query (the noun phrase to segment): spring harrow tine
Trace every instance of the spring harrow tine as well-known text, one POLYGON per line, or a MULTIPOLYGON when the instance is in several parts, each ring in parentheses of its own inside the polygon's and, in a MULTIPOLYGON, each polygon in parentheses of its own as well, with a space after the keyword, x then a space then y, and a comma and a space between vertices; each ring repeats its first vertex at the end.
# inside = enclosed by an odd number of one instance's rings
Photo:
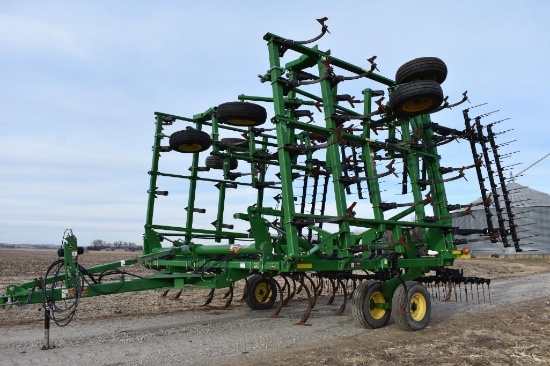
POLYGON ((180 298, 183 291, 183 289, 181 289, 170 299, 172 300, 176 300, 180 298))
POLYGON ((162 297, 166 297, 169 291, 169 289, 164 290, 163 293, 159 296, 162 297))
POLYGON ((455 299, 455 303, 458 302, 458 292, 456 290, 456 284, 453 286, 452 282, 450 282, 451 291, 455 290, 454 291, 455 299))
POLYGON ((291 287, 290 282, 287 277, 286 275, 281 275, 285 283, 283 287, 282 288, 282 292, 285 292, 286 289, 287 296, 283 299, 282 304, 282 306, 288 306, 288 304, 291 298, 291 287))
POLYGON ((283 289, 279 283, 278 281, 274 281, 275 285, 276 285, 279 292, 280 302, 279 300, 279 305, 277 306, 269 317, 270 318, 278 318, 279 316, 279 314, 282 309, 284 305, 284 296, 283 289))
POLYGON ((355 290, 357 286, 357 279, 353 278, 351 281, 352 285, 351 292, 350 290, 349 295, 348 299, 351 299, 355 290))
POLYGON ((225 309, 227 309, 230 305, 232 303, 234 292, 234 285, 235 284, 231 283, 228 290, 224 296, 224 298, 228 298, 227 299, 222 308, 225 309))
POLYGON ((333 278, 329 278, 330 283, 331 287, 331 295, 328 300, 327 303, 327 305, 331 305, 333 302, 334 301, 337 289, 337 287, 334 279, 333 278))
MULTIPOLYGON (((313 296, 312 309, 315 307, 317 299, 317 288, 313 280, 308 274, 304 273, 304 278, 308 280, 310 284, 312 289, 311 293, 313 296)), ((305 289, 306 291, 306 293, 308 289, 306 285, 305 289)))
POLYGON ((248 289, 249 285, 248 280, 249 279, 245 278, 245 285, 243 290, 243 294, 239 300, 241 302, 245 300, 248 295, 248 289))
POLYGON ((317 297, 321 296, 326 287, 326 280, 321 277, 318 278, 317 287, 317 294, 316 292, 317 297))
POLYGON ((306 322, 308 319, 315 304, 314 300, 315 301, 310 289, 306 286, 305 281, 306 275, 301 275, 299 281, 300 279, 300 283, 301 287, 305 289, 308 299, 308 306, 306 310, 305 310, 300 319, 295 325, 302 325, 309 326, 312 324, 307 324, 306 322))
POLYGON ((215 288, 214 290, 214 288, 210 290, 205 302, 202 306, 206 306, 210 304, 212 301, 214 297, 215 288))
POLYGON ((296 295, 300 294, 304 286, 302 280, 301 282, 300 280, 299 285, 295 293, 295 295, 296 295))
POLYGON ((296 293, 296 281, 294 277, 292 275, 290 278, 292 281, 292 291, 289 296, 289 300, 293 299, 295 297, 296 293))
POLYGON ((343 302, 338 310, 337 309, 336 315, 342 315, 347 305, 348 297, 348 292, 346 287, 344 283, 341 278, 338 278, 337 281, 338 285, 342 288, 343 294, 343 302))
POLYGON ((443 287, 444 297, 444 301, 448 302, 449 301, 451 300, 452 292, 452 284, 450 281, 443 287))

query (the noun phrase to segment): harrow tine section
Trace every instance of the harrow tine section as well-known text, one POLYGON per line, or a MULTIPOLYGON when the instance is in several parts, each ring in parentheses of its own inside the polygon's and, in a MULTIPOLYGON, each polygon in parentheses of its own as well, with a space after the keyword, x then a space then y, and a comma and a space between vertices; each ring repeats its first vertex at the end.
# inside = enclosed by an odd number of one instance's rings
POLYGON ((447 269, 440 269, 436 271, 436 275, 421 277, 419 280, 431 293, 432 300, 437 300, 446 302, 450 301, 454 293, 455 302, 462 301, 470 302, 474 303, 474 284, 476 285, 477 299, 480 304, 481 302, 479 287, 481 284, 484 303, 485 301, 485 284, 489 287, 490 281, 489 279, 474 277, 464 277, 461 270, 447 269), (462 294, 464 291, 464 297, 462 294))
POLYGON ((162 294, 161 293, 160 297, 166 297, 167 293, 168 295, 169 289, 165 289, 167 290, 164 290, 162 294))

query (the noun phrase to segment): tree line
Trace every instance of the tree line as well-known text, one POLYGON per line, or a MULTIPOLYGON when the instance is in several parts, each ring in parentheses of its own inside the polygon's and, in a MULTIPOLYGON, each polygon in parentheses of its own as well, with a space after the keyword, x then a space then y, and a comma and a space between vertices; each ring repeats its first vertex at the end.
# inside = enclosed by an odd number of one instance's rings
POLYGON ((100 239, 97 239, 92 241, 88 247, 88 250, 96 251, 109 250, 114 250, 137 251, 142 251, 143 247, 133 242, 119 241, 115 241, 111 243, 104 241, 100 239))

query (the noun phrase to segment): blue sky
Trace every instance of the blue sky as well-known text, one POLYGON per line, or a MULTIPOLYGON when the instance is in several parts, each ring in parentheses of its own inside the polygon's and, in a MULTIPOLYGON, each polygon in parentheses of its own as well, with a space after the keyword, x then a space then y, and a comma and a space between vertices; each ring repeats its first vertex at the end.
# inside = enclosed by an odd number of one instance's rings
MULTIPOLYGON (((84 246, 96 239, 140 242, 145 218, 155 110, 189 117, 224 102, 237 100, 237 94, 270 95, 269 85, 260 83, 256 75, 270 68, 263 36, 267 31, 297 40, 316 36, 320 26, 314 20, 327 15, 330 33, 318 42, 322 49, 331 49, 334 56, 361 66, 369 56, 376 55, 380 74, 392 78, 400 64, 417 57, 438 56, 446 62, 450 72, 443 89, 454 101, 467 89, 473 104, 490 103, 483 112, 499 110, 492 121, 510 117, 499 129, 516 129, 502 137, 499 141, 518 140, 508 151, 520 151, 505 163, 525 163, 514 168, 517 172, 550 151, 548 88, 550 77, 550 3, 546 1, 468 1, 454 2, 429 1, 345 2, 316 1, 306 4, 287 1, 272 2, 94 1, 44 1, 26 2, 0 1, 0 70, 2 110, 0 148, 0 243, 59 243, 66 227, 71 227, 84 246)), ((518 183, 549 193, 550 158, 530 169, 518 183)), ((474 178, 467 184, 448 185, 451 203, 468 203, 479 196, 474 178)), ((468 145, 451 143, 443 152, 454 166, 470 164, 468 145)), ((463 128, 461 108, 436 114, 432 120, 451 127, 463 128)), ((172 224, 182 224, 184 204, 162 203, 172 224)), ((166 164, 174 164, 183 173, 188 166, 181 155, 166 157, 166 164)), ((186 191, 173 187, 170 199, 185 198, 186 191)), ((241 191, 234 199, 250 196, 250 192, 241 191)))

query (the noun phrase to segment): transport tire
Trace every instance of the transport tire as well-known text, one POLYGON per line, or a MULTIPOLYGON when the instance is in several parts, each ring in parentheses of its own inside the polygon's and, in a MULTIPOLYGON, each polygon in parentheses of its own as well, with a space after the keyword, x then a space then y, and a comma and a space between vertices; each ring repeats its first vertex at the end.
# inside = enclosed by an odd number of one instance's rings
POLYGON ((216 109, 216 116, 219 123, 237 126, 257 126, 265 123, 267 118, 267 113, 265 108, 256 104, 245 102, 230 102, 219 105, 216 109))
POLYGON ((249 147, 249 141, 245 139, 235 138, 223 138, 218 142, 220 142, 219 149, 222 150, 230 149, 236 147, 234 148, 248 149, 249 147))
POLYGON ((211 147, 212 141, 209 134, 205 132, 192 129, 187 129, 185 130, 177 131, 170 136, 169 140, 169 144, 172 150, 182 153, 194 153, 204 151, 211 147))
POLYGON ((428 324, 430 320, 431 310, 431 303, 429 294, 425 287, 419 283, 414 281, 409 281, 404 284, 399 285, 394 294, 392 300, 392 312, 394 321, 399 328, 409 331, 417 331, 425 328, 428 324))
POLYGON ((255 310, 266 310, 272 308, 276 301, 277 297, 277 286, 273 278, 267 278, 261 275, 254 275, 248 282, 247 296, 245 297, 246 302, 250 309, 255 310))
POLYGON ((402 84, 417 80, 430 80, 435 81, 439 84, 443 83, 447 76, 447 66, 441 59, 434 57, 420 57, 412 60, 402 65, 396 72, 395 80, 397 84, 402 84))
POLYGON ((381 306, 386 303, 386 301, 382 292, 382 284, 378 281, 368 280, 360 283, 354 291, 352 299, 352 314, 356 322, 357 322, 366 328, 374 329, 383 327, 387 324, 392 311, 381 306))
MULTIPOLYGON (((206 158, 205 163, 206 167, 210 168, 211 169, 223 169, 224 167, 224 158, 217 156, 211 155, 206 158)), ((238 160, 235 158, 230 158, 229 162, 230 166, 229 169, 232 170, 236 169, 238 166, 238 160)))
POLYGON ((399 85, 390 96, 389 104, 394 114, 401 118, 411 117, 424 114, 429 114, 439 108, 444 99, 443 92, 440 86, 437 82, 428 80, 419 80, 399 85))

